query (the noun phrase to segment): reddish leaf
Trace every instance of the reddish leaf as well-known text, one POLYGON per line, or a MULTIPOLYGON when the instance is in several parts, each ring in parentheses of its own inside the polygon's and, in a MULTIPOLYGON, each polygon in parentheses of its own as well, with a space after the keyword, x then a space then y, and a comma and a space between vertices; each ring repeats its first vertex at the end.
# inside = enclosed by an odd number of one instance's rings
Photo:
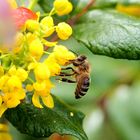
POLYGON ((37 16, 36 13, 32 12, 31 10, 24 7, 20 7, 18 8, 13 10, 12 14, 13 12, 13 15, 14 21, 17 28, 18 29, 20 29, 25 23, 28 19, 30 19, 37 20, 37 16))

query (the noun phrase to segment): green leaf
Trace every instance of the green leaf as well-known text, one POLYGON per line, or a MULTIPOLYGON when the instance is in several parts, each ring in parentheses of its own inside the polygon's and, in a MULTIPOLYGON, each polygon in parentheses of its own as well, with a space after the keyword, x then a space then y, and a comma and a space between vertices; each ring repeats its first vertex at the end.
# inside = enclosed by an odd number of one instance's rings
POLYGON ((17 107, 16 108, 7 110, 5 114, 6 118, 22 133, 30 135, 36 137, 48 137, 52 134, 54 133, 58 133, 62 135, 72 135, 78 138, 80 139, 78 140, 86 140, 88 139, 82 127, 82 122, 84 117, 83 113, 79 112, 78 112, 59 100, 54 96, 55 107, 52 109, 51 109, 44 107, 43 109, 39 109, 33 106, 32 104, 22 103, 17 107))
POLYGON ((130 59, 135 60, 140 59, 140 20, 121 14, 115 11, 95 10, 93 10, 85 15, 77 25, 75 26, 74 31, 74 35, 77 40, 81 42, 87 47, 95 54, 110 56, 110 57, 122 59, 130 59))

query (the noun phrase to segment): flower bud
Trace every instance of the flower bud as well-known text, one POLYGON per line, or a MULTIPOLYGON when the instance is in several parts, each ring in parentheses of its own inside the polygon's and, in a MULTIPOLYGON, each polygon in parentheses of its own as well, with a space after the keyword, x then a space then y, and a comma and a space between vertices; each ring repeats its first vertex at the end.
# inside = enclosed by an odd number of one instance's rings
POLYGON ((43 18, 40 23, 42 31, 43 37, 48 37, 49 36, 55 31, 54 26, 53 18, 50 16, 46 16, 48 17, 43 18))
POLYGON ((64 22, 61 23, 60 22, 56 28, 56 31, 59 38, 63 40, 64 40, 68 39, 71 35, 72 34, 72 30, 71 26, 64 22))
POLYGON ((73 8, 71 3, 67 0, 55 0, 54 3, 54 7, 56 11, 56 13, 60 16, 62 16, 68 14, 72 11, 73 8))
POLYGON ((35 76, 38 81, 41 80, 45 80, 49 78, 50 77, 50 73, 49 68, 45 65, 47 64, 42 63, 38 63, 38 64, 34 70, 34 72, 35 76))
POLYGON ((33 57, 34 56, 36 58, 40 58, 43 54, 43 53, 44 48, 40 40, 38 39, 40 38, 38 38, 34 40, 30 43, 29 47, 29 51, 33 57))
POLYGON ((39 29, 40 27, 39 22, 35 20, 27 20, 25 26, 26 24, 26 29, 32 32, 33 32, 39 29))
POLYGON ((47 16, 43 18, 40 23, 46 26, 50 27, 54 26, 53 18, 51 16, 47 16))

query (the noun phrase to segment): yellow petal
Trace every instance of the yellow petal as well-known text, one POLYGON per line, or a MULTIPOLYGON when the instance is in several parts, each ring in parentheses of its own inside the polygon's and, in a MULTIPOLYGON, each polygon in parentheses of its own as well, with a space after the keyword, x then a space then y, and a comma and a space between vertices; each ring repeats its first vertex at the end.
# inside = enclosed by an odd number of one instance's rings
POLYGON ((19 78, 21 81, 25 81, 26 80, 28 76, 28 72, 23 69, 24 68, 18 68, 16 74, 19 78))
POLYGON ((126 5, 118 4, 116 7, 116 8, 119 12, 126 13, 126 14, 140 17, 140 5, 126 5))
POLYGON ((50 73, 49 69, 47 65, 43 63, 38 63, 37 67, 34 69, 34 73, 36 78, 36 80, 45 80, 49 78, 50 77, 50 73))
POLYGON ((54 103, 53 99, 51 95, 46 96, 48 97, 42 97, 44 96, 41 97, 43 102, 47 107, 52 108, 54 107, 54 103))
POLYGON ((24 99, 26 95, 24 90, 22 89, 20 89, 17 91, 13 93, 16 94, 16 98, 18 98, 20 100, 24 99))
POLYGON ((33 69, 37 66, 37 63, 32 62, 32 64, 31 62, 28 66, 28 69, 29 71, 33 69))
POLYGON ((0 107, 2 104, 2 96, 0 94, 0 107))
POLYGON ((56 27, 56 30, 57 34, 60 39, 65 40, 69 38, 72 34, 72 29, 70 25, 64 22, 59 23, 56 27))
POLYGON ((29 91, 29 92, 33 90, 33 85, 29 84, 26 85, 26 90, 29 91))
POLYGON ((34 92, 32 99, 33 105, 39 108, 43 108, 43 107, 40 102, 39 100, 39 96, 35 93, 34 92))
POLYGON ((3 103, 0 107, 0 118, 1 118, 4 112, 8 109, 6 105, 4 104, 3 103))
POLYGON ((53 5, 54 5, 55 10, 58 15, 61 16, 68 14, 72 11, 73 7, 71 3, 67 0, 55 0, 53 5))
POLYGON ((36 91, 40 91, 45 90, 46 86, 46 83, 42 81, 43 82, 35 82, 33 85, 33 86, 36 91))
POLYGON ((44 47, 39 38, 37 38, 33 40, 29 45, 29 51, 32 56, 41 57, 43 55, 44 47))
POLYGON ((4 75, 4 70, 2 66, 0 66, 0 77, 4 75))
POLYGON ((13 66, 9 69, 8 74, 12 76, 13 75, 16 73, 16 69, 15 65, 13 66))
POLYGON ((42 42, 45 46, 50 47, 54 46, 58 43, 56 42, 51 42, 44 39, 42 39, 42 42))
POLYGON ((54 25, 53 18, 51 16, 47 16, 43 18, 40 23, 44 25, 49 27, 53 27, 54 25))
POLYGON ((26 29, 32 32, 33 32, 40 29, 40 27, 39 22, 35 20, 29 20, 31 19, 27 20, 25 26, 26 24, 26 29))
POLYGON ((20 104, 20 100, 16 98, 12 97, 14 98, 12 98, 5 103, 8 108, 14 108, 20 104))

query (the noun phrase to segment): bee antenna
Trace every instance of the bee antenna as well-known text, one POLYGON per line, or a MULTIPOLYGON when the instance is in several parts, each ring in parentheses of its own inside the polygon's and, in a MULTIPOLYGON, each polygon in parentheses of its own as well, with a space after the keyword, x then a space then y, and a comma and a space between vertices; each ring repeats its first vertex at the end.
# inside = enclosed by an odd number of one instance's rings
POLYGON ((78 54, 72 50, 70 48, 69 50, 75 54, 77 57, 78 55, 78 54))

